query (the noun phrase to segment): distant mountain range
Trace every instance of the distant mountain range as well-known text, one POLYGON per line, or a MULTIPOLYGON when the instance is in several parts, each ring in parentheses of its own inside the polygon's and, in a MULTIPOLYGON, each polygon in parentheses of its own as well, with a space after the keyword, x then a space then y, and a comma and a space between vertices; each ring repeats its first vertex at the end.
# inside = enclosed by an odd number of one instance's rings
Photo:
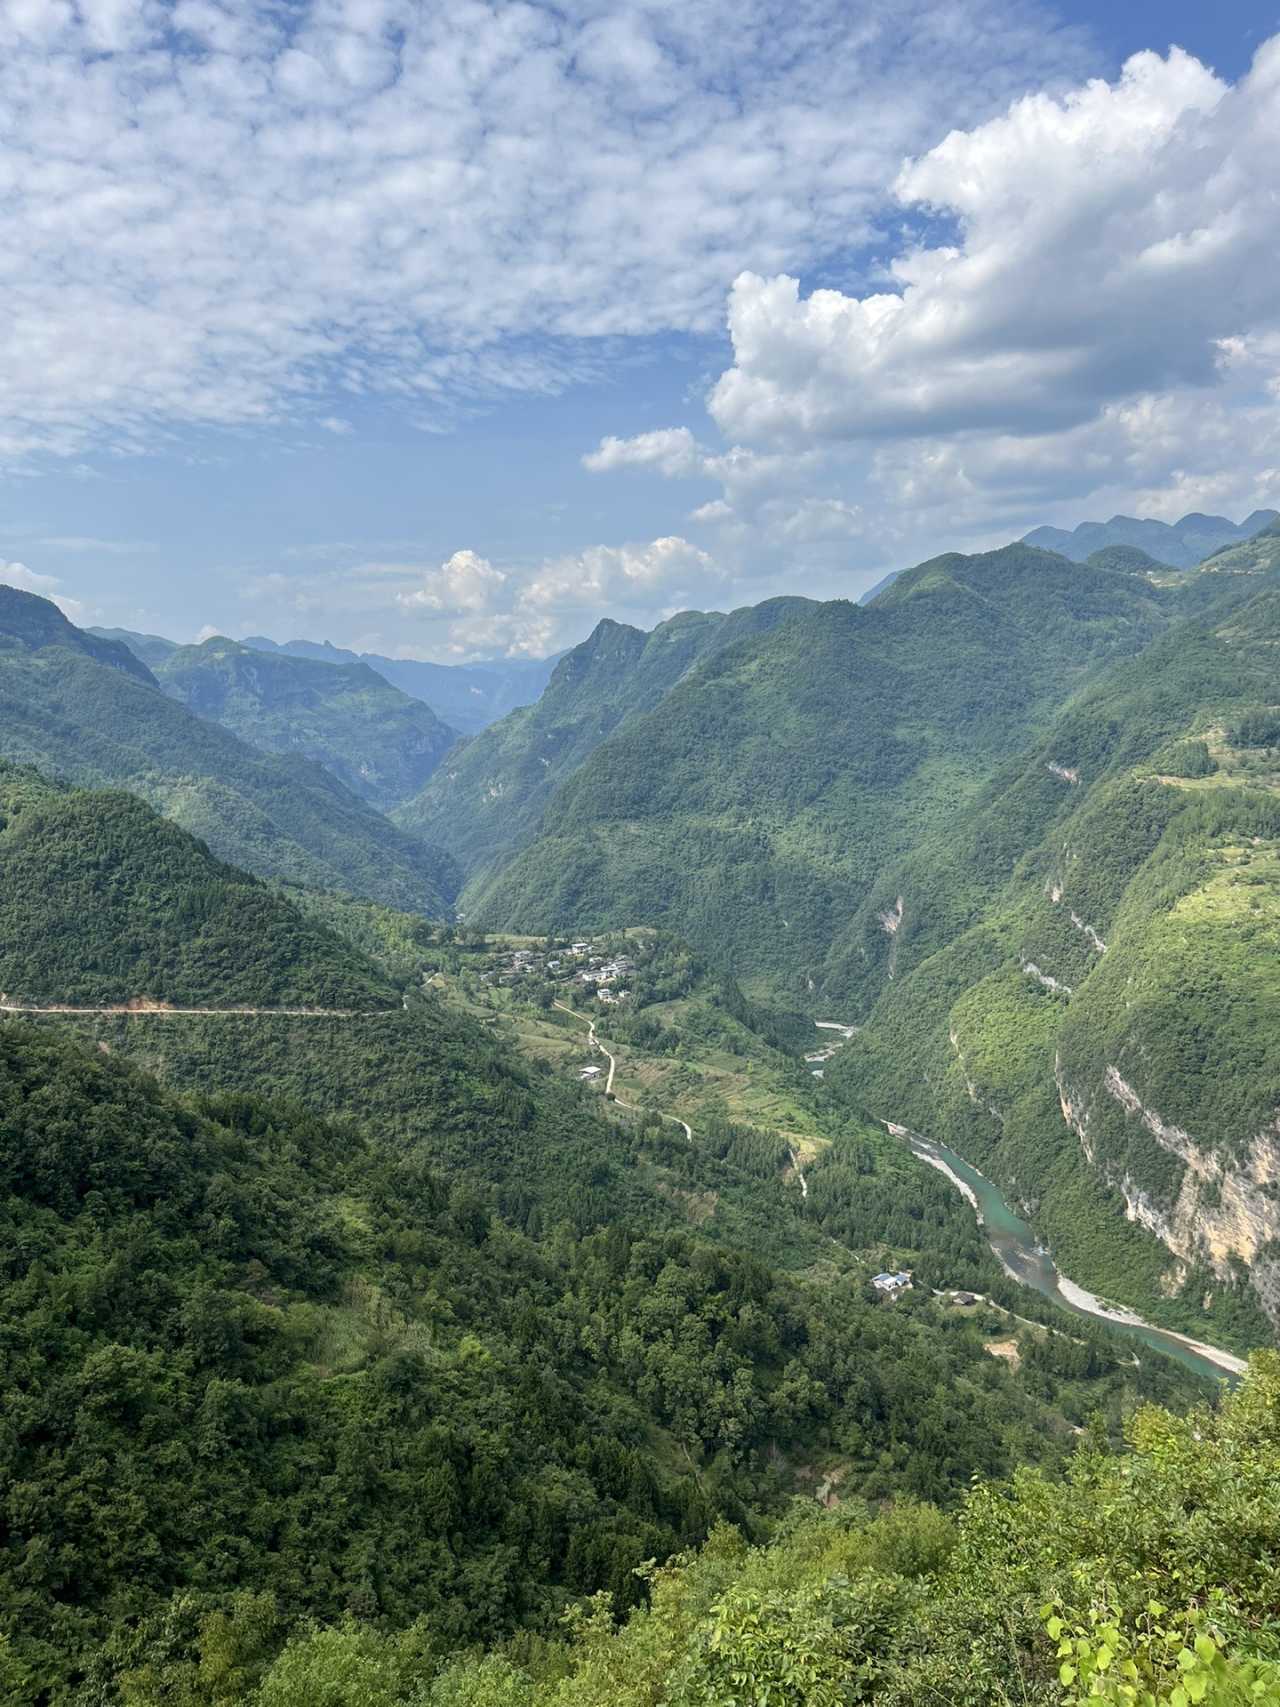
POLYGON ((1024 536, 1024 543, 1055 551, 1074 561, 1083 562, 1101 548, 1119 545, 1139 547, 1160 563, 1179 569, 1192 568, 1218 549, 1247 540, 1280 518, 1280 511, 1256 510, 1238 525, 1223 517, 1191 512, 1172 524, 1149 519, 1116 515, 1106 522, 1084 521, 1069 531, 1043 525, 1024 536))
MULTIPOLYGON (((337 666, 365 665, 406 695, 427 704, 450 729, 462 734, 473 734, 514 709, 537 700, 563 653, 541 659, 496 659, 456 665, 443 665, 423 660, 392 658, 374 653, 359 653, 324 642, 296 639, 281 643, 257 634, 237 643, 251 650, 337 666)), ((159 667, 181 645, 165 637, 117 628, 94 627, 85 631, 97 637, 122 643, 151 668, 159 667)))
POLYGON ((428 704, 446 724, 462 733, 472 734, 512 710, 537 700, 563 653, 542 659, 497 659, 457 665, 443 665, 423 660, 395 659, 373 653, 357 653, 322 642, 295 639, 281 644, 262 636, 249 636, 243 644, 261 651, 282 653, 332 664, 364 663, 403 692, 428 704))
POLYGON ((49 600, 0 584, 0 756, 83 786, 127 788, 207 843, 215 854, 261 875, 324 889, 339 889, 437 916, 447 912, 454 885, 454 868, 447 856, 397 829, 321 764, 301 756, 266 753, 168 697, 151 671, 125 643, 78 629, 49 600))
POLYGON ((265 751, 300 754, 323 763, 354 792, 384 812, 419 791, 458 736, 426 703, 401 691, 366 663, 328 664, 285 653, 265 653, 218 636, 198 646, 174 648, 152 666, 163 689, 201 717, 212 719, 265 751))

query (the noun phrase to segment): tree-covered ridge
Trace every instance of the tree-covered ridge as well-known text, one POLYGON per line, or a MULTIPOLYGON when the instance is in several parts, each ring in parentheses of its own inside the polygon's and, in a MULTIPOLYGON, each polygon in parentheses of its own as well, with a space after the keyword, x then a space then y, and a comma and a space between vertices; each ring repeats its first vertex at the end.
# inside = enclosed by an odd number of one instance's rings
POLYGON ((177 647, 153 667, 163 689, 199 716, 223 725, 257 748, 284 754, 296 753, 324 764, 354 793, 384 811, 417 793, 458 737, 425 703, 400 691, 365 663, 331 664, 279 653, 265 653, 220 636, 196 646, 177 647))
POLYGON ((1233 578, 1219 584, 1226 600, 1158 640, 1139 661, 1104 675, 966 819, 886 874, 843 940, 842 986, 855 990, 867 1024, 833 1069, 832 1082, 859 1105, 942 1138, 1010 1186, 1035 1213, 1073 1277, 1183 1326, 1212 1323, 1244 1345, 1268 1337, 1280 1307, 1273 1143, 1280 1084, 1274 1020, 1280 917, 1280 695, 1280 591, 1273 579, 1233 578), (891 897, 902 906, 891 946, 876 913, 891 897))
POLYGON ((454 868, 448 857, 397 829, 313 760, 266 755, 164 696, 149 671, 122 646, 76 630, 50 602, 4 589, 0 612, 18 609, 22 620, 0 629, 0 756, 86 787, 126 787, 209 845, 215 854, 262 876, 352 892, 439 917, 446 913, 455 886, 454 868))
POLYGON ((780 598, 728 614, 683 612, 648 633, 604 618, 587 640, 564 655, 537 703, 515 711, 454 751, 416 800, 410 801, 395 815, 397 822, 454 853, 468 876, 490 869, 528 840, 558 786, 574 773, 605 740, 629 720, 652 709, 701 660, 746 635, 762 633, 811 607, 808 600, 780 598))
POLYGON ((1246 541, 1223 547, 1210 555, 1201 566, 1205 574, 1265 574, 1280 567, 1280 518, 1276 518, 1246 541))
POLYGON ((1096 570, 1022 545, 976 557, 945 556, 905 573, 868 608, 834 601, 709 656, 652 711, 627 722, 554 793, 534 842, 496 877, 471 883, 464 900, 470 916, 500 929, 598 928, 641 921, 669 926, 737 971, 798 996, 816 986, 836 935, 884 870, 975 794, 1019 741, 1046 719, 1102 660, 1137 653, 1167 622, 1175 597, 1133 575, 1096 570))
MULTIPOLYGON (((370 1129, 248 1095, 179 1098, 113 1055, 80 1049, 45 1028, 11 1020, 0 1029, 0 1329, 6 1348, 5 1509, 0 1675, 15 1703, 237 1701, 306 1617, 396 1630, 425 1620, 435 1655, 523 1632, 549 1634, 569 1601, 604 1588, 625 1608, 643 1594, 636 1567, 698 1540, 718 1515, 760 1536, 802 1466, 838 1466, 846 1494, 905 1492, 953 1501, 973 1473, 1005 1474, 1019 1458, 1059 1462, 1071 1436, 1045 1399, 1090 1372, 1069 1345, 1018 1375, 985 1353, 980 1326, 922 1300, 915 1310, 881 1307, 839 1275, 790 1276, 689 1228, 678 1201, 652 1188, 653 1143, 637 1130, 623 1160, 617 1134, 572 1097, 554 1098, 500 1070, 471 1035, 430 1025, 433 1070, 419 1089, 434 1117, 398 1155, 370 1129), (214 1629, 237 1657, 233 1678, 208 1657, 214 1629)), ((1105 1352, 1092 1373, 1098 1396, 1113 1404, 1132 1380, 1105 1352)), ((1154 1368, 1140 1375, 1149 1392, 1186 1393, 1189 1385, 1154 1368)), ((732 1170, 706 1160, 702 1185, 728 1184, 732 1170)))
MULTIPOLYGON (((338 665, 359 663, 369 666, 393 686, 430 706, 445 723, 465 734, 475 733, 515 708, 535 701, 548 681, 561 654, 539 659, 509 657, 446 665, 415 658, 392 658, 378 653, 359 653, 324 642, 295 639, 280 643, 263 636, 247 636, 243 644, 256 650, 338 665)), ((145 642, 145 635, 133 638, 145 642)))
POLYGON ((0 989, 12 1003, 115 1004, 141 998, 181 1005, 387 1008, 400 1002, 399 991, 368 961, 266 884, 214 858, 204 846, 131 794, 71 790, 0 762, 0 989))
POLYGON ((51 601, 0 583, 0 649, 11 650, 20 647, 29 652, 49 647, 65 647, 144 682, 155 681, 146 665, 130 648, 114 637, 96 635, 73 625, 51 601))
MULTIPOLYGON (((356 1625, 312 1632, 295 1640, 268 1671, 252 1699, 262 1707, 296 1707, 352 1701, 371 1707, 703 1707, 767 1702, 774 1707, 922 1707, 1074 1707, 1087 1701, 1148 1707, 1274 1707, 1280 1700, 1280 1629, 1275 1606, 1275 1555, 1280 1539, 1280 1376, 1269 1356, 1219 1412, 1180 1419, 1148 1406, 1132 1420, 1130 1452, 1110 1453, 1086 1441, 1061 1484, 1024 1471, 1008 1487, 978 1486, 953 1518, 909 1502, 872 1517, 856 1505, 825 1514, 797 1512, 772 1544, 755 1548, 725 1525, 701 1549, 658 1569, 647 1567, 650 1601, 617 1627, 603 1595, 570 1620, 562 1640, 532 1652, 515 1645, 456 1661, 442 1659, 428 1620, 399 1638, 356 1625)), ((212 1625, 202 1647, 225 1665, 226 1631, 212 1625)))

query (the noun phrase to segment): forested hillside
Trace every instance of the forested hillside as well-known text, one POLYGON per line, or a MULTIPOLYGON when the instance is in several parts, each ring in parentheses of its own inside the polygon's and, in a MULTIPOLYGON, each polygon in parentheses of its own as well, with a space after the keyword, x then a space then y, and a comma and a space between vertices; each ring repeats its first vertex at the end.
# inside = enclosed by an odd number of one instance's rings
POLYGON ((153 667, 163 689, 198 716, 221 724, 252 745, 270 752, 301 755, 322 763, 354 793, 384 812, 418 792, 458 737, 425 703, 400 691, 365 663, 330 664, 284 654, 269 654, 217 636, 197 646, 176 648, 153 667))
POLYGON ((542 659, 504 658, 450 666, 416 658, 393 658, 379 653, 358 653, 329 643, 296 639, 281 644, 262 636, 249 636, 243 644, 259 651, 340 665, 360 663, 370 667, 393 686, 430 706, 451 728, 473 734, 517 707, 534 702, 549 680, 560 654, 542 659))
POLYGON ((1280 1321, 1280 1227, 1274 1195, 1280 1160, 1274 1126, 1280 1087, 1275 1021, 1280 913, 1280 578, 1264 566, 1219 576, 1208 561, 1219 602, 1166 634, 1137 661, 1106 673, 958 826, 886 873, 832 953, 831 986, 850 993, 866 1026, 833 1068, 832 1083, 862 1108, 946 1140, 1010 1187, 1031 1208, 1073 1276, 1173 1322, 1261 1327, 1261 1313, 1280 1321))
POLYGON ((835 601, 792 616, 767 633, 742 639, 706 659, 650 713, 631 719, 554 793, 532 844, 495 877, 472 882, 463 898, 470 918, 499 928, 580 929, 636 922, 665 924, 761 985, 803 996, 816 988, 833 939, 886 868, 964 804, 1100 662, 1137 653, 1168 622, 1176 597, 1138 576, 1090 568, 1021 545, 977 557, 945 556, 903 575, 868 608, 835 601))
MULTIPOLYGON (((797 1512, 772 1545, 754 1548, 729 1527, 718 1528, 704 1548, 645 1574, 651 1598, 618 1629, 603 1595, 572 1619, 560 1641, 532 1652, 522 1645, 441 1665, 427 1626, 399 1638, 361 1627, 316 1632, 295 1641, 267 1673, 257 1699, 265 1707, 358 1699, 364 1707, 632 1707, 767 1703, 783 1707, 834 1707, 865 1701, 881 1707, 1037 1707, 1143 1703, 1148 1707, 1274 1707, 1280 1700, 1274 1560, 1280 1534, 1280 1371, 1270 1355, 1220 1413, 1182 1420, 1149 1406, 1132 1421, 1130 1452, 1116 1456, 1084 1443, 1064 1484, 1023 1472, 1011 1488, 976 1487, 953 1519, 909 1501, 872 1517, 856 1506, 827 1514, 797 1512)), ((218 1663, 225 1638, 215 1625, 201 1646, 218 1663)))
POLYGON ((696 1145, 654 1116, 624 1117, 512 1052, 509 1041, 415 988, 412 918, 322 898, 316 924, 127 797, 58 790, 25 773, 6 774, 1 839, 4 965, 45 994, 105 995, 145 980, 209 1005, 255 993, 338 996, 363 1012, 327 1018, 240 1014, 9 1018, 0 1023, 0 1202, 6 1390, 4 1535, 2 1680, 15 1703, 242 1701, 307 1619, 363 1621, 388 1637, 419 1622, 437 1665, 466 1643, 549 1638, 569 1602, 606 1589, 623 1609, 644 1597, 638 1566, 700 1541, 719 1517, 762 1539, 791 1496, 834 1476, 846 1498, 908 1495, 953 1504, 974 1474, 1002 1475, 1023 1461, 1059 1465, 1091 1413, 1113 1434, 1137 1393, 1185 1405, 1197 1384, 1158 1358, 1136 1367, 1100 1328, 1053 1333, 1029 1319, 1022 1364, 989 1354, 990 1322, 933 1297, 925 1273, 1002 1281, 973 1231, 921 1258, 919 1291, 891 1307, 870 1290, 855 1245, 951 1222, 945 1184, 854 1140, 814 1174, 811 1200, 786 1183, 777 1150, 724 1126, 696 1145), (368 945, 386 974, 329 928, 368 945))
POLYGON ((453 853, 468 878, 492 870, 530 838, 557 787, 573 774, 605 740, 629 720, 655 708, 700 660, 749 635, 769 633, 777 624, 813 607, 803 599, 777 599, 728 614, 683 612, 648 633, 605 618, 588 639, 564 656, 537 703, 516 711, 454 751, 420 795, 395 814, 398 823, 453 853))
POLYGON ((205 847, 133 795, 54 787, 36 773, 0 763, 0 989, 11 1003, 92 1005, 147 1000, 179 1005, 276 1006, 383 1009, 400 1005, 400 991, 378 968, 263 882, 213 858, 205 847))
POLYGON ((323 888, 339 888, 438 916, 447 912, 454 885, 453 863, 446 856, 398 830, 314 761, 266 755, 166 697, 147 668, 123 646, 79 631, 47 600, 0 585, 0 756, 82 785, 126 787, 208 844, 215 854, 262 875, 323 888))
MULTIPOLYGON (((467 1030, 412 1014, 352 1023, 394 1029, 386 1055, 366 1040, 344 1059, 376 1079, 410 1050, 415 1100, 396 1145, 380 1121, 332 1125, 301 1107, 228 1092, 187 1102, 109 1054, 87 1053, 25 1020, 0 1026, 0 1166, 7 1385, 3 1481, 23 1494, 8 1510, 3 1552, 6 1682, 13 1700, 70 1701, 78 1679, 127 1701, 235 1699, 308 1614, 334 1625, 354 1616, 390 1632, 424 1620, 434 1655, 523 1630, 549 1633, 569 1599, 607 1588, 625 1608, 644 1592, 635 1568, 700 1538, 717 1514, 760 1534, 804 1466, 838 1467, 843 1490, 955 1499, 975 1471, 1000 1475, 1020 1459, 1058 1461, 1072 1438, 1052 1401, 1114 1404, 1137 1375, 1150 1392, 1184 1393, 1185 1377, 1124 1369, 1102 1346, 1016 1373, 985 1353, 981 1325, 938 1309, 880 1307, 839 1266, 790 1275, 691 1226, 678 1192, 658 1190, 675 1146, 641 1130, 624 1142, 574 1095, 528 1081, 467 1030), (218 1629, 236 1681, 195 1667, 218 1629)), ((732 1167, 681 1147, 690 1191, 736 1190, 732 1167)), ((227 1053, 280 1022, 237 1020, 227 1053)))

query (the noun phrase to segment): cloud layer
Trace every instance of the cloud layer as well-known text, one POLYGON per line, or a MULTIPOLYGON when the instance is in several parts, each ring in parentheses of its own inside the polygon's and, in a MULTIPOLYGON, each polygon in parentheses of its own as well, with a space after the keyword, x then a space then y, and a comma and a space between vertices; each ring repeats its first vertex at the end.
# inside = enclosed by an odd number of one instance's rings
POLYGON ((0 193, 7 238, 0 257, 0 457, 103 441, 129 448, 172 426, 272 422, 318 398, 316 425, 343 434, 341 394, 393 396, 420 413, 506 388, 551 391, 595 370, 615 339, 716 327, 728 283, 738 271, 806 267, 864 241, 903 153, 930 139, 939 77, 946 74, 959 122, 981 115, 1028 80, 1079 65, 1081 47, 1028 0, 957 6, 953 0, 608 0, 303 0, 287 7, 242 0, 18 0, 0 9, 0 193))
POLYGON ((606 441, 584 461, 595 472, 630 467, 721 481, 723 493, 694 512, 697 522, 778 547, 821 515, 888 546, 915 538, 943 543, 1072 510, 1124 505, 1166 516, 1194 507, 1248 508, 1280 492, 1280 203, 1274 168, 1280 156, 1280 37, 1263 46, 1248 77, 1231 89, 1183 51, 1135 56, 1114 83, 1096 80, 1063 94, 1036 93, 970 130, 956 130, 897 174, 893 191, 904 208, 947 225, 950 242, 904 248, 886 270, 885 288, 859 297, 828 289, 803 294, 794 275, 743 272, 727 299, 734 361, 713 388, 708 410, 734 450, 704 449, 686 428, 606 441))
POLYGON ((534 562, 497 566, 471 549, 461 549, 439 564, 371 560, 262 576, 248 590, 257 611, 242 627, 246 633, 266 624, 299 631, 347 634, 354 643, 374 649, 399 649, 406 654, 464 658, 505 654, 542 656, 582 638, 605 613, 646 626, 677 610, 714 603, 724 597, 727 575, 712 554, 676 535, 645 542, 596 546, 534 562), (363 631, 351 635, 356 620, 363 631))

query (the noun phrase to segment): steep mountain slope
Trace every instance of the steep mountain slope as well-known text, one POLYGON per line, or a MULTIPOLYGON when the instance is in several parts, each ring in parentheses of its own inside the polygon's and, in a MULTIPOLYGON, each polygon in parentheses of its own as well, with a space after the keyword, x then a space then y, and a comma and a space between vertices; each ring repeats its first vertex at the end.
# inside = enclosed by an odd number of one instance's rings
POLYGON ((1280 1135, 1280 1044, 1275 1019, 1280 984, 1280 574, 1258 570, 1220 579, 1218 604, 1158 639, 1141 659, 1105 674, 952 832, 886 873, 834 950, 828 973, 834 987, 852 992, 866 1025, 829 1074, 831 1084, 865 1109, 943 1139, 1008 1185, 1036 1215, 1076 1278, 1180 1324, 1280 1317, 1280 1135), (892 907, 892 938, 880 921, 892 907))
POLYGON ((161 636, 118 628, 91 627, 83 631, 87 634, 123 645, 151 669, 162 662, 180 648, 178 643, 161 636))
POLYGON ((563 657, 538 703, 514 712, 454 752, 419 797, 396 813, 396 822, 453 853, 467 875, 485 871, 528 839, 556 788, 577 770, 603 741, 632 718, 652 709, 700 660, 749 635, 766 633, 779 623, 812 607, 808 600, 780 598, 728 614, 683 612, 649 633, 605 618, 586 640, 563 657))
POLYGON ((163 690, 199 716, 221 724, 252 745, 273 753, 298 754, 322 763, 356 794, 383 812, 418 792, 458 737, 424 702, 400 691, 365 663, 332 665, 283 654, 266 654, 220 636, 196 646, 176 648, 153 666, 163 690))
MULTIPOLYGON (((910 1307, 883 1307, 794 1191, 638 1121, 619 1126, 575 1088, 530 1069, 479 1026, 408 990, 404 1005, 339 1020, 249 1016, 7 1020, 0 1024, 0 1385, 0 1484, 8 1491, 0 1563, 0 1678, 14 1701, 242 1702, 288 1638, 358 1618, 409 1637, 424 1658, 515 1633, 536 1644, 556 1630, 568 1602, 605 1588, 623 1610, 643 1596, 642 1564, 700 1540, 721 1516, 756 1529, 822 1464, 838 1468, 844 1492, 957 1499, 975 1473, 1002 1475, 1018 1460, 1060 1464, 1076 1442, 1068 1419, 1103 1409, 1115 1426, 1137 1392, 1186 1402, 1193 1384, 1160 1366, 1135 1370, 1098 1334, 1030 1359, 1026 1376, 984 1349, 983 1328, 923 1291, 910 1307), (767 1257, 785 1246, 791 1273, 767 1257)), ((3 854, 22 889, 3 919, 7 955, 49 981, 76 971, 130 987, 153 965, 205 998, 283 969, 308 989, 342 960, 333 938, 222 866, 134 802, 86 799, 10 777, 3 854), (67 892, 32 911, 32 880, 42 860, 67 892), (101 959, 100 924, 119 945, 101 959), (90 896, 109 891, 100 921, 90 896)))
MULTIPOLYGON (((1280 1662, 1275 1658, 1274 1557, 1280 1542, 1280 1375, 1273 1357, 1258 1360, 1241 1391, 1184 1419, 1144 1406, 1125 1451, 1105 1453, 1085 1444, 1064 1482, 1024 1472, 1011 1487, 976 1486, 954 1520, 933 1508, 900 1503, 870 1516, 858 1510, 799 1512, 767 1546, 753 1546, 729 1529, 718 1532, 702 1550, 654 1573, 651 1600, 618 1627, 603 1607, 564 1634, 552 1661, 496 1653, 472 1656, 447 1668, 428 1700, 512 1707, 648 1707, 657 1699, 694 1707, 723 1703, 813 1707, 860 1701, 886 1707, 1078 1707, 1081 1702, 1266 1707, 1280 1699, 1280 1662)), ((263 1701, 288 1705, 356 1673, 368 1683, 360 1707, 408 1707, 428 1671, 412 1641, 367 1629, 317 1632, 284 1655, 270 1674, 263 1701)))
POLYGON ((249 636, 243 644, 258 650, 335 664, 364 663, 403 692, 428 704, 450 727, 468 734, 477 732, 517 707, 533 703, 544 689, 562 655, 557 654, 544 659, 497 659, 459 665, 443 665, 425 660, 392 658, 374 653, 358 653, 323 642, 292 640, 281 644, 262 636, 249 636))
POLYGON ((388 1009, 400 1005, 400 992, 373 964, 262 882, 213 858, 204 846, 131 794, 90 792, 52 785, 33 772, 0 763, 0 989, 11 1003, 114 1004, 140 999, 183 1005, 388 1009))
POLYGON ((1191 512, 1173 524, 1118 515, 1103 523, 1086 521, 1069 531, 1053 527, 1039 527, 1024 537, 1024 543, 1059 553, 1075 561, 1085 561, 1097 550, 1114 545, 1135 546, 1147 552, 1159 562, 1177 568, 1190 568, 1221 547, 1245 541, 1264 527, 1280 519, 1280 514, 1274 510, 1256 510, 1238 525, 1223 517, 1191 512))
POLYGON ((263 875, 323 888, 340 888, 439 916, 446 912, 453 885, 453 868, 446 856, 398 830, 313 761, 264 755, 166 697, 147 668, 125 646, 84 634, 45 599, 0 586, 0 756, 88 786, 122 785, 207 842, 215 854, 263 875))
POLYGON ((1174 597, 1132 575, 1099 571, 1018 544, 980 557, 945 556, 906 573, 870 606, 824 604, 718 652, 669 693, 656 710, 627 723, 554 793, 536 840, 494 879, 472 883, 463 898, 470 918, 506 927, 581 929, 640 921, 665 924, 735 971, 794 993, 814 990, 832 941, 884 868, 975 793, 1016 742, 1058 706, 1100 660, 1137 652, 1165 622, 1174 597))

